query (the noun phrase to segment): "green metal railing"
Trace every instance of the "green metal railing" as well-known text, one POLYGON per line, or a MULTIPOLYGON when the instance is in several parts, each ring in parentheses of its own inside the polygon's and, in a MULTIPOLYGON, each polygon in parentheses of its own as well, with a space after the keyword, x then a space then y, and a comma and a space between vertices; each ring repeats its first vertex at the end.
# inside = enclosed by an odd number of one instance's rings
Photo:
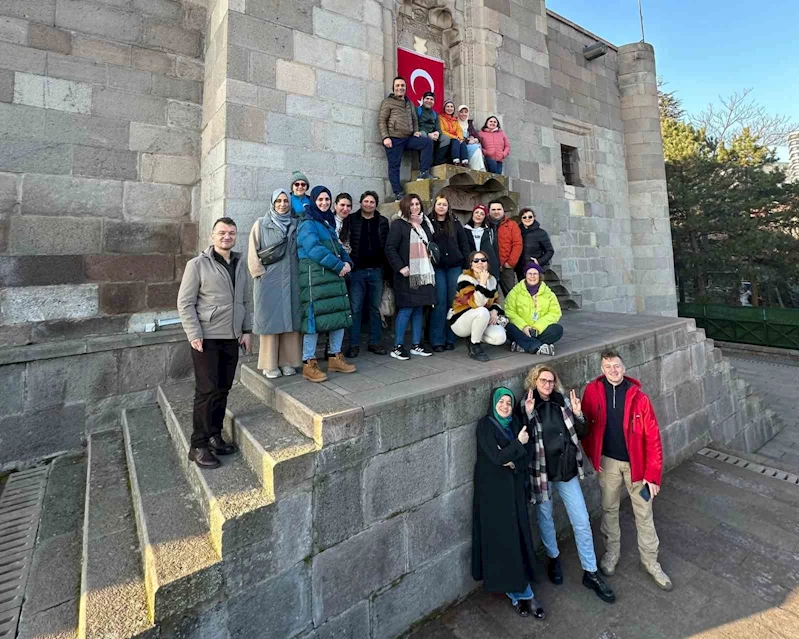
POLYGON ((695 318, 697 327, 704 329, 708 337, 716 340, 792 349, 799 349, 799 309, 788 309, 757 307, 730 307, 722 305, 687 303, 678 304, 678 314, 682 317, 695 318))

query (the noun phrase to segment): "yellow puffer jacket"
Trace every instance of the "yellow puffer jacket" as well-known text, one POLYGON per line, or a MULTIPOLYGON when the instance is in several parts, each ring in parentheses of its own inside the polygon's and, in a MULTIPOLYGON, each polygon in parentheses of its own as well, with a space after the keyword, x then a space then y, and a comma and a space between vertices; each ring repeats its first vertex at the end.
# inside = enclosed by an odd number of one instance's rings
POLYGON ((558 322, 562 315, 561 309, 557 298, 553 291, 542 281, 535 299, 528 293, 526 282, 522 279, 508 294, 505 301, 504 311, 509 320, 522 331, 526 326, 531 326, 538 334, 542 333, 547 327, 558 322), (536 309, 538 318, 534 321, 533 316, 536 309))

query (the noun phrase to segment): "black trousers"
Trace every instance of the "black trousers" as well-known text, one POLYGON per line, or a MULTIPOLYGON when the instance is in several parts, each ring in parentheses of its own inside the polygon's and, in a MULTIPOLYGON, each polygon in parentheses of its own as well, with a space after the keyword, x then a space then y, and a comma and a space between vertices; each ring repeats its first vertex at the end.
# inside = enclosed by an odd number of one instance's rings
POLYGON ((207 447, 209 438, 222 432, 228 395, 233 383, 239 356, 239 344, 237 339, 207 339, 203 339, 203 353, 192 349, 192 356, 195 373, 195 390, 193 420, 193 429, 191 440, 191 447, 207 447))

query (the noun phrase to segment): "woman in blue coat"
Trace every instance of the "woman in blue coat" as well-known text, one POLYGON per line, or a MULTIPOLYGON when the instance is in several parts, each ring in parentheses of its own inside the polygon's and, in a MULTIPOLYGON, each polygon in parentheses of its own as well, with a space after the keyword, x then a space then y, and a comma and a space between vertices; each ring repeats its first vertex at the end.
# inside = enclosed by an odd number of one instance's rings
POLYGON ((319 332, 329 332, 328 372, 353 373, 357 367, 346 362, 341 352, 344 332, 352 323, 350 303, 344 278, 352 267, 352 261, 340 243, 335 231, 335 224, 331 207, 332 199, 331 192, 325 186, 316 186, 311 191, 311 202, 305 207, 298 230, 299 279, 301 311, 301 330, 303 334, 303 376, 311 382, 322 382, 327 380, 327 375, 319 369, 315 353, 319 332))
POLYGON ((291 180, 291 190, 290 199, 291 209, 294 215, 302 215, 306 206, 310 204, 311 200, 307 193, 310 185, 307 177, 301 171, 297 170, 292 173, 291 180))

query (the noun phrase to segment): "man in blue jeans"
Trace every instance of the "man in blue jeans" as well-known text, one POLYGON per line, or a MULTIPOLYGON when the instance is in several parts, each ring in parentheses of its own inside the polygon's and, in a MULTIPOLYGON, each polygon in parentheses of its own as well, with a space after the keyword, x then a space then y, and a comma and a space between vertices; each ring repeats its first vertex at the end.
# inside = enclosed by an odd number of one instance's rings
POLYGON ((360 348, 362 311, 365 299, 368 305, 370 319, 368 351, 380 355, 385 355, 386 351, 381 342, 382 323, 379 310, 382 296, 384 273, 386 263, 384 251, 389 230, 389 221, 376 210, 380 199, 375 191, 365 191, 360 198, 360 208, 345 219, 340 232, 340 240, 351 247, 350 254, 355 266, 349 276, 350 296, 353 322, 349 334, 349 348, 346 353, 346 357, 353 358, 358 356, 360 348))
POLYGON ((406 80, 398 76, 393 81, 393 93, 386 97, 381 104, 378 117, 378 126, 387 157, 389 177, 394 195, 397 200, 405 195, 400 180, 400 170, 403 151, 408 150, 420 150, 420 172, 416 180, 429 179, 429 170, 431 166, 434 142, 431 138, 423 136, 419 129, 417 113, 415 107, 406 96, 406 80))

